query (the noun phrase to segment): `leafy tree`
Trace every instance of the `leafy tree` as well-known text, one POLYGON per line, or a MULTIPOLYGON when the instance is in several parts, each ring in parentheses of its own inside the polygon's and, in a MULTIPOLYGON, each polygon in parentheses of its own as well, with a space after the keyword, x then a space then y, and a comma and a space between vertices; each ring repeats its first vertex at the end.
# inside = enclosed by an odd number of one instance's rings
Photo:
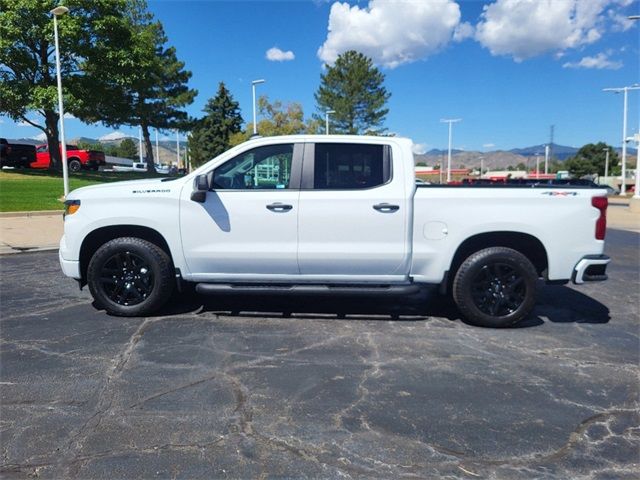
MULTIPOLYGON (((23 121, 43 131, 46 135, 53 167, 60 167, 56 72, 54 56, 53 23, 50 12, 58 3, 53 0, 0 0, 0 112, 17 121, 23 121)), ((112 51, 115 44, 126 45, 126 39, 129 35, 124 16, 128 0, 69 0, 64 3, 71 11, 58 19, 62 77, 66 110, 74 114, 81 102, 87 111, 98 109, 99 98, 90 91, 86 95, 80 85, 96 84, 111 73, 96 66, 99 62, 96 53, 112 51)))
POLYGON ((105 152, 106 150, 104 146, 98 141, 93 141, 93 142, 81 140, 77 142, 77 147, 82 150, 92 150, 101 151, 105 152))
POLYGON ((321 83, 315 95, 318 112, 315 119, 323 119, 326 111, 332 110, 336 113, 331 114, 331 131, 336 133, 357 134, 381 134, 387 129, 382 126, 389 109, 385 108, 390 95, 383 84, 385 77, 373 64, 371 59, 361 53, 351 50, 340 55, 333 66, 327 66, 326 73, 321 75, 321 83))
POLYGON ((119 49, 97 46, 94 56, 101 61, 92 63, 91 75, 96 75, 100 70, 104 78, 98 83, 83 82, 83 92, 92 92, 101 99, 100 109, 80 109, 78 116, 86 121, 99 121, 107 125, 117 127, 121 125, 141 126, 148 172, 155 171, 150 132, 150 127, 165 130, 174 129, 185 130, 191 128, 192 122, 183 108, 192 103, 198 91, 188 88, 191 72, 184 69, 185 63, 178 60, 175 48, 165 46, 167 39, 162 24, 149 13, 145 0, 127 0, 126 20, 129 36, 127 45, 120 45, 119 49))
MULTIPOLYGON (((314 120, 305 121, 302 106, 296 102, 286 104, 279 100, 270 103, 267 96, 261 96, 258 101, 258 110, 262 118, 258 123, 257 130, 260 135, 265 136, 292 135, 306 133, 319 133, 319 123, 314 120)), ((253 133, 253 123, 248 123, 246 131, 233 134, 230 138, 230 145, 236 145, 249 139, 253 133)))
POLYGON ((138 147, 132 138, 124 138, 120 143, 117 150, 117 156, 124 158, 133 159, 137 159, 139 154, 138 153, 138 147))
POLYGON ((198 120, 189 140, 189 153, 192 165, 199 166, 222 153, 229 148, 231 135, 240 133, 243 121, 239 108, 239 103, 235 101, 223 82, 220 82, 216 96, 210 99, 204 109, 205 115, 202 119, 198 120))
POLYGON ((618 171, 618 167, 620 160, 617 153, 614 148, 603 142, 599 142, 595 144, 591 143, 587 144, 580 148, 576 155, 565 161, 565 169, 569 171, 573 176, 581 177, 587 175, 591 175, 596 174, 601 176, 605 174, 606 153, 605 149, 609 149, 610 158, 609 159, 609 173, 613 173, 618 171))
POLYGON ((515 169, 520 171, 523 170, 527 171, 527 167, 523 162, 519 162, 516 166, 515 169))

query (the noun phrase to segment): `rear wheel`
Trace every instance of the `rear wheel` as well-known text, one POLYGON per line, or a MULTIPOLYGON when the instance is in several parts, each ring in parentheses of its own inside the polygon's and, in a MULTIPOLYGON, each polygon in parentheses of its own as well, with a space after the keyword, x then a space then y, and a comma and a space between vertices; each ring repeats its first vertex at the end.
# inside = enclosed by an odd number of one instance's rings
POLYGON ((125 237, 112 240, 101 246, 92 257, 88 267, 87 278, 90 291, 98 305, 109 313, 120 316, 145 316, 157 310, 170 298, 173 288, 173 268, 171 260, 166 252, 153 243, 138 238, 125 237))
POLYGON ((77 159, 73 158, 68 161, 68 166, 70 171, 76 173, 74 172, 78 172, 81 170, 82 166, 81 162, 77 159))
POLYGON ((536 298, 536 287, 538 276, 535 268, 527 257, 515 250, 503 247, 494 247, 481 250, 469 256, 458 269, 453 284, 453 297, 460 311, 469 322, 480 326, 500 328, 513 325, 526 317, 534 307, 536 298))

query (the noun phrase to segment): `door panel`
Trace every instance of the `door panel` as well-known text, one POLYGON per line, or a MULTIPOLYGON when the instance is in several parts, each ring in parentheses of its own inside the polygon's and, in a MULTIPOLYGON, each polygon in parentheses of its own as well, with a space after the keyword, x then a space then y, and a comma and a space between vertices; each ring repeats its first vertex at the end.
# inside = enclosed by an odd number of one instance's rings
POLYGON ((209 175, 214 190, 208 192, 204 204, 190 200, 191 191, 187 187, 182 192, 180 221, 185 259, 191 275, 200 280, 239 277, 251 282, 250 274, 263 275, 299 275, 297 259, 297 242, 299 187, 302 153, 302 145, 279 144, 260 147, 242 153, 215 168, 209 175))
POLYGON ((300 198, 298 259, 301 275, 326 275, 371 276, 406 275, 408 256, 408 230, 407 221, 409 213, 407 194, 404 187, 402 165, 398 162, 394 172, 390 171, 391 159, 390 150, 384 153, 387 157, 384 162, 376 157, 382 152, 375 149, 358 150, 361 145, 329 144, 318 144, 305 144, 305 161, 302 185, 314 188, 301 191, 300 198))

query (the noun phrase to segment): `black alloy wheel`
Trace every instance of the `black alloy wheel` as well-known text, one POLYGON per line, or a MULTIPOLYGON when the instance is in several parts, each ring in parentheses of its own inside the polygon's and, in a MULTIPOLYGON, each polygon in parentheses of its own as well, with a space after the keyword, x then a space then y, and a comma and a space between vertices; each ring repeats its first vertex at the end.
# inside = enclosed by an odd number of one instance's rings
POLYGON ((100 274, 100 281, 107 297, 118 305, 129 306, 137 305, 147 299, 153 290, 154 282, 154 275, 149 263, 139 256, 129 251, 122 251, 115 254, 103 264, 100 274))
POLYGON ((120 237, 112 240, 99 247, 90 260, 87 271, 87 282, 98 307, 104 308, 110 314, 122 316, 143 316, 158 310, 171 296, 174 286, 174 268, 168 253, 155 244, 143 239, 131 237, 120 237))
POLYGON ((537 270, 526 256, 518 251, 504 247, 491 247, 472 253, 460 266, 456 273, 453 284, 453 297, 462 315, 471 323, 481 326, 497 328, 511 326, 523 319, 530 313, 535 305, 538 275, 537 270))
POLYGON ((526 296, 526 284, 522 275, 510 265, 503 263, 493 263, 482 267, 471 282, 471 295, 476 306, 482 312, 492 316, 505 316, 517 311, 524 301, 526 296))

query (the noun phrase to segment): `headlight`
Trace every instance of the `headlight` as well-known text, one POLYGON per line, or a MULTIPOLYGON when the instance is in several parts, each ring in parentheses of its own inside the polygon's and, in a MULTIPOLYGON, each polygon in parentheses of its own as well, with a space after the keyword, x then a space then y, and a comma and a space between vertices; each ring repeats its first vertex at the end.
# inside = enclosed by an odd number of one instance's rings
POLYGON ((65 207, 65 211, 63 217, 63 218, 67 216, 67 215, 71 215, 75 213, 79 210, 81 204, 80 200, 66 200, 64 203, 65 207))

